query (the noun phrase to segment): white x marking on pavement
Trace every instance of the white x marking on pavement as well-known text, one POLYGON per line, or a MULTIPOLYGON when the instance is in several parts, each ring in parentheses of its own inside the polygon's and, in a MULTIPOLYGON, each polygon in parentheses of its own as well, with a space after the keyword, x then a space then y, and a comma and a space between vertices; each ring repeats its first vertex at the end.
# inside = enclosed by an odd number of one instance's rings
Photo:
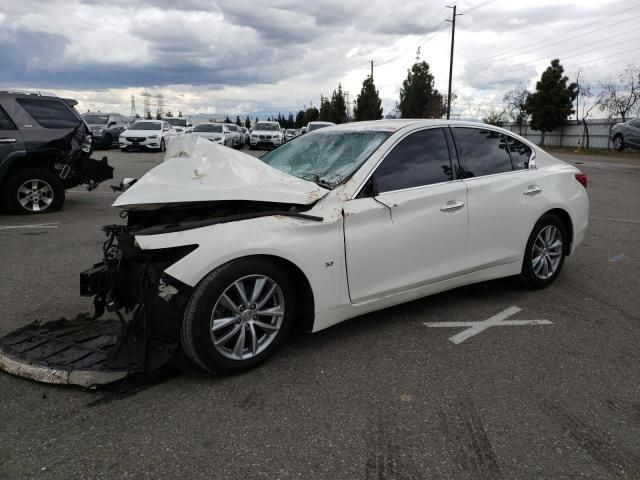
POLYGON ((505 320, 521 311, 523 309, 513 306, 483 321, 451 322, 423 322, 424 325, 431 328, 452 328, 469 327, 460 333, 449 338, 452 343, 459 344, 493 326, 512 326, 535 325, 548 325, 554 323, 548 320, 505 320))

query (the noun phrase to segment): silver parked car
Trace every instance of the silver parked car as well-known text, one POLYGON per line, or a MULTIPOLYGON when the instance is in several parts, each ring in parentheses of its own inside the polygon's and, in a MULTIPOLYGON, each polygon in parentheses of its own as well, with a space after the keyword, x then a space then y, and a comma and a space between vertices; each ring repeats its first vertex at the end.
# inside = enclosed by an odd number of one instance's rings
POLYGON ((636 118, 623 123, 619 123, 614 125, 610 133, 610 137, 612 141, 615 150, 620 151, 627 147, 632 148, 640 149, 640 118, 636 118))
POLYGON ((230 146, 233 148, 242 148, 243 144, 243 135, 238 125, 231 123, 227 123, 229 124, 225 124, 229 131, 231 136, 231 141, 230 146))

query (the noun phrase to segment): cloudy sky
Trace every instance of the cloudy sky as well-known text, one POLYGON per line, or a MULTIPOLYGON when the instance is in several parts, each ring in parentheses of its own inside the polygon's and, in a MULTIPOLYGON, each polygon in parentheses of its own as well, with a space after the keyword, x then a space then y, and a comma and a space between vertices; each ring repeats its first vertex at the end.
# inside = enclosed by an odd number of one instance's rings
MULTIPOLYGON (((374 61, 374 79, 387 113, 395 106, 408 67, 415 61, 417 47, 434 72, 437 89, 447 91, 450 32, 448 0, 317 0, 302 2, 295 0, 41 0, 0 0, 0 89, 39 90, 76 98, 83 109, 129 113, 131 93, 135 95, 139 112, 142 108, 142 93, 163 94, 168 109, 190 113, 242 114, 273 111, 294 112, 306 105, 318 105, 321 93, 328 96, 340 81, 353 100, 374 61)), ((533 87, 536 79, 552 58, 559 57, 571 79, 581 70, 583 79, 593 83, 615 77, 629 63, 640 65, 640 0, 466 0, 457 2, 458 12, 455 49, 454 91, 458 96, 455 113, 467 117, 481 116, 490 105, 501 106, 503 93, 522 83, 533 87)))

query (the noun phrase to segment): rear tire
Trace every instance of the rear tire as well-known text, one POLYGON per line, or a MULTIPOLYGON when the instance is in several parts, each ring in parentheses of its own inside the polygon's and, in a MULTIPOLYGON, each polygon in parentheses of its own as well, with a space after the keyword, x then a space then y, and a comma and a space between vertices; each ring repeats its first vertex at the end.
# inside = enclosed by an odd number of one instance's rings
POLYGON ((54 174, 43 168, 24 168, 13 173, 6 182, 2 192, 2 202, 10 212, 20 214, 38 214, 55 212, 62 208, 65 198, 65 191, 62 181, 54 174))
POLYGON ((181 342, 186 355, 208 372, 225 374, 241 372, 257 366, 268 358, 284 341, 293 325, 295 308, 294 288, 286 271, 276 264, 268 260, 247 258, 229 262, 211 272, 197 286, 186 309, 181 330, 181 342), (265 279, 260 295, 254 296, 258 279, 265 279), (247 302, 243 301, 240 292, 234 285, 238 282, 242 283, 247 302), (278 310, 278 315, 264 315, 268 309, 278 310), (268 295, 274 285, 273 296, 268 295), (228 308, 228 304, 237 309, 228 308), (269 298, 264 303, 264 296, 269 298), (219 326, 214 326, 217 319, 219 326), (223 341, 228 334, 228 339, 223 341))
POLYGON ((161 141, 159 149, 160 152, 164 152, 166 151, 166 147, 164 138, 162 138, 161 141))
POLYGON ((553 283, 560 273, 565 259, 565 253, 568 249, 569 241, 565 225, 555 214, 545 214, 536 223, 532 231, 526 246, 522 269, 520 277, 524 287, 531 289, 543 289, 553 283))
POLYGON ((614 137, 613 144, 614 149, 618 151, 622 151, 625 148, 623 136, 619 134, 614 137))

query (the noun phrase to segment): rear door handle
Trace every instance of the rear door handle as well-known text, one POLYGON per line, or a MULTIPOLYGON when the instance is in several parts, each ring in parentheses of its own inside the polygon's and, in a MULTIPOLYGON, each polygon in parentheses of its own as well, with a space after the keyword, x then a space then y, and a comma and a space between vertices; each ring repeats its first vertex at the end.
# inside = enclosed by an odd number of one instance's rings
POLYGON ((452 201, 449 201, 442 207, 439 209, 443 212, 449 212, 458 210, 464 207, 464 202, 454 200, 450 200, 452 201))
POLYGON ((541 192, 542 190, 542 188, 540 186, 536 185, 530 185, 525 192, 522 193, 525 195, 534 195, 541 192))
POLYGON ((0 138, 0 143, 15 143, 17 140, 14 138, 0 138))

